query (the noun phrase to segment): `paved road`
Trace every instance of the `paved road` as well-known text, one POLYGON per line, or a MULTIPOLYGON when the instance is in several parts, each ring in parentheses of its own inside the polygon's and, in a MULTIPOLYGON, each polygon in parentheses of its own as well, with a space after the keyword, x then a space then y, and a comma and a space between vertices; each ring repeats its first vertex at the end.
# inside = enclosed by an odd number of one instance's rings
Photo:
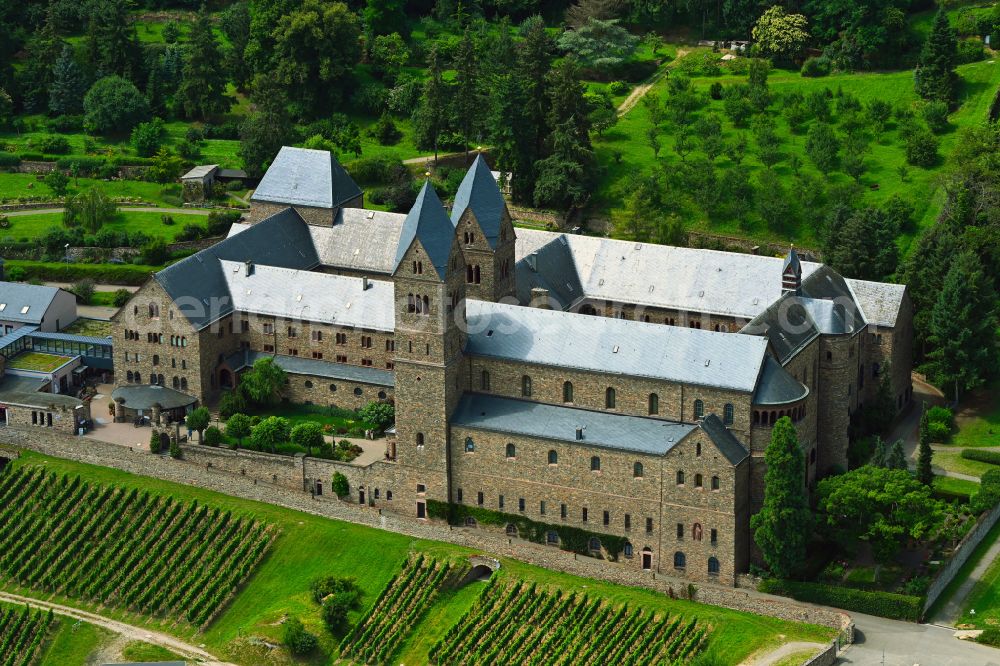
MULTIPOLYGON (((210 214, 211 210, 192 208, 173 208, 153 207, 121 206, 120 211, 147 212, 177 214, 185 214, 207 216, 210 214)), ((6 212, 3 214, 9 217, 26 216, 49 213, 62 213, 65 209, 61 207, 50 208, 30 209, 6 212)))
POLYGON ((203 649, 166 634, 112 620, 102 616, 73 608, 4 592, 0 592, 0 600, 16 604, 25 604, 45 610, 51 609, 55 613, 102 627, 121 635, 131 640, 142 641, 160 646, 182 657, 210 666, 234 666, 216 658, 203 649))
POLYGON ((954 630, 933 625, 909 623, 855 613, 850 613, 856 622, 855 643, 842 652, 836 663, 864 666, 948 666, 1000 666, 1000 650, 954 638, 954 630))

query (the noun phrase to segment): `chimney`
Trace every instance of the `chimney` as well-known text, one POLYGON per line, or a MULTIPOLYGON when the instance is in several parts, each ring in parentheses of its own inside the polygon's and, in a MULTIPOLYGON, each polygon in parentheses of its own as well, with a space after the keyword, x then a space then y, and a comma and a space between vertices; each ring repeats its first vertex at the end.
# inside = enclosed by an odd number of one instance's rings
POLYGON ((362 289, 363 291, 367 291, 369 287, 369 281, 367 276, 362 276, 361 281, 362 279, 362 289))
POLYGON ((584 439, 583 428, 581 427, 577 427, 576 430, 576 440, 582 440, 584 439))
POLYGON ((245 276, 248 277, 252 276, 254 273, 254 266, 253 261, 249 259, 245 261, 245 276))
POLYGON ((532 252, 527 258, 527 262, 530 268, 533 272, 537 272, 537 260, 538 252, 532 252))
POLYGON ((551 309, 549 299, 549 290, 539 287, 535 287, 531 289, 531 299, 529 305, 531 307, 542 309, 551 309))

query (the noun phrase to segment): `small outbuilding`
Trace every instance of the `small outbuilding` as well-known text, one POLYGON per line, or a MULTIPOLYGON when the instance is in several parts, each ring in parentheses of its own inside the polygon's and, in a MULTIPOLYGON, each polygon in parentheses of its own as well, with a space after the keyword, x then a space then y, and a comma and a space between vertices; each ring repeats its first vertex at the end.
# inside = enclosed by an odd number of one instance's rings
POLYGON ((216 183, 226 184, 238 181, 245 184, 248 179, 248 175, 245 171, 236 169, 222 169, 216 164, 196 166, 180 177, 183 188, 183 197, 185 202, 202 202, 206 199, 210 198, 216 183))

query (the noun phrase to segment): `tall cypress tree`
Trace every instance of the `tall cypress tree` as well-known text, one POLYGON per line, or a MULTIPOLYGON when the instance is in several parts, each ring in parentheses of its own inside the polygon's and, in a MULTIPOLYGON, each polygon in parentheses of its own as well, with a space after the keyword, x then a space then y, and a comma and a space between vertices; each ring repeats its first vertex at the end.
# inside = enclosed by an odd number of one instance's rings
POLYGON ((930 329, 932 350, 928 356, 932 363, 933 375, 939 383, 952 385, 956 403, 961 391, 977 387, 995 374, 997 366, 997 296, 989 276, 985 275, 978 256, 970 251, 964 251, 954 260, 946 276, 931 315, 930 329))
POLYGON ((181 84, 178 95, 186 116, 204 119, 227 111, 232 101, 225 95, 227 78, 222 66, 222 54, 214 36, 210 19, 207 11, 203 6, 189 35, 189 44, 185 57, 181 84))
POLYGON ((53 67, 52 82, 49 89, 49 111, 55 115, 70 115, 83 113, 83 99, 87 89, 86 82, 82 71, 74 58, 72 47, 65 45, 59 58, 53 67))
POLYGON ((943 101, 950 105, 955 102, 958 78, 956 71, 957 57, 957 36, 949 21, 944 9, 939 9, 935 17, 932 29, 923 48, 915 75, 915 90, 923 99, 943 101))
POLYGON ((929 422, 927 407, 926 403, 923 403, 919 429, 919 441, 918 458, 916 468, 916 476, 918 480, 928 486, 933 483, 932 459, 933 453, 930 443, 929 422))
POLYGON ((760 511, 751 518, 751 527, 754 531, 754 538, 772 574, 785 579, 792 575, 804 561, 812 524, 812 515, 809 508, 804 484, 805 472, 805 461, 794 427, 789 417, 781 417, 773 428, 770 442, 765 452, 766 473, 764 502, 760 511))

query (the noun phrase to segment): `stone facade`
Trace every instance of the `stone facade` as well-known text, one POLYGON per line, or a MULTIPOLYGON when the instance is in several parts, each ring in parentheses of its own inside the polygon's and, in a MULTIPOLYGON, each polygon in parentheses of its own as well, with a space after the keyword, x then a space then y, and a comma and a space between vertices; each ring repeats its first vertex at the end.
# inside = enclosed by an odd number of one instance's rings
MULTIPOLYGON (((292 206, 302 217, 309 224, 320 226, 333 226, 340 208, 363 208, 363 195, 332 208, 324 208, 298 205, 292 206)), ((287 204, 253 200, 247 223, 254 224, 268 217, 289 207, 287 204)))
POLYGON ((40 428, 52 429, 65 434, 76 435, 79 421, 91 419, 90 401, 81 402, 78 409, 66 404, 46 404, 44 393, 39 393, 39 398, 34 405, 24 405, 7 403, 3 405, 6 417, 6 425, 10 426, 35 429, 40 428))

